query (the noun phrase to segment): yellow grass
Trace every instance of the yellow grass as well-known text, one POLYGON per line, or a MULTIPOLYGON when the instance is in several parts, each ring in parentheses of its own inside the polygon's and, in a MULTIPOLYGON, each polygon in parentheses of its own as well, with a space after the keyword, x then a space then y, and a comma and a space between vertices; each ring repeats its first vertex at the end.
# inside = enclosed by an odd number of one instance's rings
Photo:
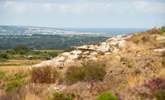
POLYGON ((39 63, 43 60, 32 60, 22 59, 20 60, 9 60, 0 62, 0 67, 8 67, 21 66, 32 65, 38 63, 39 63))
POLYGON ((21 71, 25 72, 31 70, 31 66, 38 63, 42 62, 42 60, 30 60, 23 59, 19 60, 11 60, 0 62, 0 70, 3 71, 11 73, 23 72, 21 71))

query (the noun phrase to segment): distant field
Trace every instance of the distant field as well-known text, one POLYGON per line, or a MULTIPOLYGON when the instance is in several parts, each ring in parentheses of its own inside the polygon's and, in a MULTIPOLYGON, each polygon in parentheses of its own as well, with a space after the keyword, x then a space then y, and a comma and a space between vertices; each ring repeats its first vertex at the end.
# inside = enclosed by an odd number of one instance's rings
POLYGON ((24 66, 29 66, 40 62, 44 60, 35 59, 37 60, 29 60, 25 59, 15 60, 12 59, 12 60, 1 61, 0 63, 0 67, 10 67, 21 66, 19 67, 24 66))
POLYGON ((31 66, 35 64, 39 63, 46 60, 51 59, 57 56, 64 51, 62 50, 45 49, 41 50, 26 50, 26 47, 25 46, 21 46, 20 48, 20 45, 18 49, 18 46, 16 50, 16 48, 5 50, 0 50, 0 71, 3 71, 11 73, 16 72, 25 71, 25 72, 31 69, 31 66))
POLYGON ((48 49, 44 49, 42 50, 33 50, 33 51, 46 52, 59 52, 59 53, 64 51, 62 50, 58 50, 48 49))
POLYGON ((0 71, 6 71, 4 72, 15 73, 20 72, 24 71, 22 72, 26 71, 25 72, 31 69, 32 64, 33 65, 41 62, 45 60, 35 59, 35 60, 21 59, 16 60, 12 59, 9 59, 11 60, 1 61, 0 64, 0 71))

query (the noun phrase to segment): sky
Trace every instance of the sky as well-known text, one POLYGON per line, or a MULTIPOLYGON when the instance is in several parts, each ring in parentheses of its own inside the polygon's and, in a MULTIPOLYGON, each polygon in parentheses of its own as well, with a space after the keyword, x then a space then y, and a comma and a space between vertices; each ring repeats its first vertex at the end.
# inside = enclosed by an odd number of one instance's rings
POLYGON ((69 28, 147 28, 160 27, 164 25, 165 25, 165 0, 0 0, 0 25, 15 25, 38 26, 42 26, 62 28, 66 27, 69 28))

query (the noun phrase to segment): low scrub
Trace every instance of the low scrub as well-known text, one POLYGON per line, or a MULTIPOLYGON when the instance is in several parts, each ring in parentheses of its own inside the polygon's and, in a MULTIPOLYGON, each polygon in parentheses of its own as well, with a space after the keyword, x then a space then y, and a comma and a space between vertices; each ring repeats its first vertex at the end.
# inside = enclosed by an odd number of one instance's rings
POLYGON ((158 78, 154 78, 148 81, 145 85, 146 86, 153 91, 162 90, 160 89, 165 89, 165 78, 156 77, 158 78))
POLYGON ((73 100, 75 96, 74 94, 61 92, 54 92, 52 98, 51 96, 50 100, 73 100))
POLYGON ((154 95, 156 98, 156 100, 165 100, 165 88, 164 90, 160 90, 156 91, 154 95))
POLYGON ((32 71, 32 79, 31 77, 32 81, 32 82, 37 83, 53 83, 57 81, 59 75, 57 71, 54 67, 48 66, 44 67, 34 68, 32 71))
POLYGON ((71 84, 75 83, 79 81, 89 81, 87 82, 94 81, 101 81, 103 80, 106 73, 104 66, 105 65, 103 65, 99 63, 86 63, 81 67, 70 67, 67 71, 65 77, 66 75, 65 79, 67 83, 71 84))
POLYGON ((118 100, 116 96, 115 96, 110 92, 106 92, 99 94, 96 98, 96 100, 118 100))
POLYGON ((5 72, 1 71, 0 72, 0 80, 4 78, 6 74, 5 72))
POLYGON ((84 74, 84 69, 81 67, 71 67, 67 70, 66 75, 65 81, 69 84, 72 84, 77 82, 80 81, 84 80, 85 72, 84 74))
POLYGON ((84 71, 85 75, 84 80, 87 81, 102 81, 103 80, 106 73, 105 69, 105 65, 104 65, 100 63, 94 62, 90 63, 88 62, 84 64, 84 71))
POLYGON ((148 81, 145 85, 146 86, 150 89, 153 95, 155 96, 156 100, 165 100, 165 78, 164 78, 156 77, 158 78, 154 78, 148 81))
POLYGON ((6 92, 11 92, 20 88, 24 85, 26 84, 26 79, 24 79, 28 76, 27 75, 26 73, 18 73, 14 74, 13 76, 13 74, 6 77, 4 85, 4 88, 6 92))
POLYGON ((3 61, 9 59, 9 58, 8 54, 4 52, 0 52, 0 61, 3 61))

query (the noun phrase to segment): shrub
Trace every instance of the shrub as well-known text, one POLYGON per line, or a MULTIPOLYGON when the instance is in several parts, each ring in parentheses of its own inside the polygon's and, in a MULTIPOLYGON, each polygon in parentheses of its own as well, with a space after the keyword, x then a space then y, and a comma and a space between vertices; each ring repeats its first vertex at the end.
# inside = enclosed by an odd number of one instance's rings
POLYGON ((160 90, 156 92, 155 95, 156 99, 159 100, 165 100, 165 90, 160 90))
POLYGON ((34 68, 32 71, 32 82, 39 83, 53 83, 57 81, 55 80, 57 80, 59 75, 57 71, 54 67, 48 66, 44 67, 34 68))
POLYGON ((105 92, 103 93, 102 93, 96 97, 96 100, 117 100, 117 97, 111 94, 113 93, 109 92, 105 92))
POLYGON ((5 76, 6 75, 5 72, 1 71, 0 72, 0 79, 3 79, 5 76))
POLYGON ((24 85, 26 83, 25 78, 26 76, 27 78, 27 74, 23 73, 15 73, 17 74, 7 76, 7 79, 4 85, 4 88, 6 92, 11 92, 18 89, 24 85))
POLYGON ((85 78, 83 78, 87 81, 102 81, 103 80, 106 73, 105 69, 103 64, 94 62, 90 63, 88 62, 84 64, 84 68, 85 78))
POLYGON ((148 81, 145 85, 146 86, 153 91, 153 92, 158 90, 165 89, 165 78, 156 77, 158 78, 154 78, 148 81))
POLYGON ((84 72, 83 68, 81 67, 71 67, 67 70, 66 75, 66 82, 69 84, 75 83, 75 82, 84 80, 85 73, 84 72))
POLYGON ((94 62, 91 63, 87 62, 89 63, 84 63, 82 67, 70 67, 67 71, 65 76, 66 76, 65 78, 67 83, 71 84, 75 83, 79 81, 90 81, 88 82, 93 81, 102 81, 106 73, 104 66, 105 65, 103 65, 99 63, 94 63, 96 62, 92 63, 94 62))
POLYGON ((54 92, 52 98, 49 99, 52 100, 73 100, 75 96, 74 94, 61 92, 54 92))
POLYGON ((157 100, 165 100, 165 78, 157 77, 155 78, 153 78, 146 83, 145 86, 149 88, 150 89, 152 94, 156 97, 157 100))
POLYGON ((8 54, 4 52, 0 52, 0 60, 4 60, 9 58, 8 54))
POLYGON ((16 53, 23 54, 27 53, 29 50, 29 49, 26 45, 20 44, 21 45, 17 45, 14 49, 16 53))

